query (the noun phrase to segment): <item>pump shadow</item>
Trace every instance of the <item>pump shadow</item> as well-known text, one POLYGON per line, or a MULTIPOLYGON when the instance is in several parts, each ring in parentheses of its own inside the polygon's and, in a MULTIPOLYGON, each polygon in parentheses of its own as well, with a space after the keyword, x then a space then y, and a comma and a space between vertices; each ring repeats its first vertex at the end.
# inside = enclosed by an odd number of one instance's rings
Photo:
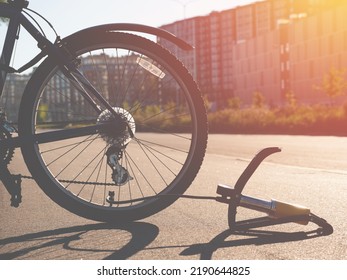
MULTIPOLYGON (((228 229, 219 234, 209 242, 204 244, 193 244, 179 254, 183 256, 196 255, 200 255, 200 260, 210 260, 213 258, 213 254, 219 249, 236 247, 241 246, 254 245, 259 246, 269 244, 292 242, 315 238, 329 235, 333 233, 333 229, 328 223, 328 228, 326 232, 322 232, 322 228, 317 228, 316 230, 295 232, 286 232, 262 230, 258 230, 247 228, 236 230, 228 229), (231 238, 234 236, 245 236, 245 239, 230 240, 226 240, 227 238, 231 238)), ((259 227, 263 225, 264 221, 262 218, 251 220, 255 226, 258 221, 259 223, 259 227)))

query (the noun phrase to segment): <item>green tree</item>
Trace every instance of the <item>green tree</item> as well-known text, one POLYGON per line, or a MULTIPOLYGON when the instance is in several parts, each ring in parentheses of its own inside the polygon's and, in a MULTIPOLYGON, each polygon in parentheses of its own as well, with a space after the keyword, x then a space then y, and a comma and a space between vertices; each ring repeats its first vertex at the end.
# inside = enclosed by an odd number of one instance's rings
POLYGON ((265 99, 264 95, 260 92, 259 91, 255 91, 253 94, 252 99, 252 104, 254 108, 260 109, 264 107, 265 105, 265 99))
POLYGON ((238 97, 233 97, 227 100, 228 107, 235 110, 239 110, 241 107, 241 103, 242 103, 240 98, 238 97))
POLYGON ((347 86, 347 82, 345 78, 346 69, 338 69, 334 67, 331 67, 327 74, 324 75, 322 80, 321 83, 315 88, 317 89, 324 92, 330 99, 331 103, 333 103, 333 99, 339 96, 344 95, 346 94, 347 86))
POLYGON ((294 109, 296 108, 298 103, 297 104, 297 99, 295 95, 292 91, 288 91, 285 95, 286 105, 290 108, 294 109))

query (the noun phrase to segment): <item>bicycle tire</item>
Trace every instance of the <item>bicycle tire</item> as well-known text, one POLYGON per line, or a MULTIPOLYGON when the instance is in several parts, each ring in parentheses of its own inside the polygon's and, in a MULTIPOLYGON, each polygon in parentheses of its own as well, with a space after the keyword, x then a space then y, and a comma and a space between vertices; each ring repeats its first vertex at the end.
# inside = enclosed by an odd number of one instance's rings
POLYGON ((27 85, 21 102, 19 116, 19 135, 23 141, 21 148, 26 165, 39 186, 51 199, 62 207, 78 215, 92 220, 117 223, 141 219, 157 213, 172 204, 179 197, 175 196, 158 197, 164 195, 183 194, 197 175, 203 160, 207 143, 207 117, 203 100, 197 85, 188 71, 178 59, 157 43, 136 35, 119 32, 96 33, 92 32, 83 32, 67 39, 64 43, 70 54, 79 57, 81 64, 80 68, 98 90, 103 92, 105 97, 129 126, 134 121, 136 126, 134 140, 125 133, 120 140, 109 131, 78 140, 78 142, 70 143, 71 139, 39 144, 32 140, 38 131, 50 129, 62 130, 77 126, 94 124, 103 119, 111 120, 107 110, 96 113, 91 110, 76 92, 65 77, 59 71, 57 61, 49 57, 37 68, 27 85), (110 160, 105 151, 115 144, 119 149, 120 141, 125 148, 117 164, 122 170, 115 175, 107 164, 110 160), (148 196, 153 198, 121 205, 123 200, 131 200, 148 196), (108 204, 106 196, 114 190, 116 203, 108 204), (120 173, 127 177, 126 182, 118 184, 120 173), (126 97, 121 101, 115 99, 125 92, 126 97), (64 163, 63 158, 69 158, 70 162, 64 163), (88 177, 85 170, 92 170, 88 177), (166 142, 166 138, 170 138, 171 143, 166 142), (95 155, 96 148, 100 155, 95 155), (80 119, 76 122, 77 114, 80 119), (89 113, 87 117, 81 115, 89 113))

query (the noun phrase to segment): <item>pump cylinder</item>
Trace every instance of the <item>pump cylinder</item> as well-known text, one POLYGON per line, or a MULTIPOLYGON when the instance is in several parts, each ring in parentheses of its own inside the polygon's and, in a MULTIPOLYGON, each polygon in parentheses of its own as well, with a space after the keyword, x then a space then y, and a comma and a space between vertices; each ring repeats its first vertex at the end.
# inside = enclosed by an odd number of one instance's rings
MULTIPOLYGON (((306 207, 294 204, 292 204, 275 200, 268 201, 260 199, 242 195, 240 197, 240 206, 251 209, 266 213, 272 218, 280 218, 296 216, 308 216, 311 210, 306 207)), ((305 225, 309 223, 308 219, 303 221, 297 221, 297 223, 305 225)))

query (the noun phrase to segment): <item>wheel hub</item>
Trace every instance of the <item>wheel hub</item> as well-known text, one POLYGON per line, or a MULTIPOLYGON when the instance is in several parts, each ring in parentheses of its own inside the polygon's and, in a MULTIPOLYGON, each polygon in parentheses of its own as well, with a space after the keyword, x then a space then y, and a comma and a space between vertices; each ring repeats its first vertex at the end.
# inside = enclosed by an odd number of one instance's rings
POLYGON ((126 110, 122 108, 118 107, 113 107, 114 111, 116 112, 117 116, 113 114, 108 110, 104 110, 99 116, 97 120, 97 124, 104 124, 103 128, 99 132, 104 141, 111 145, 116 147, 121 148, 125 147, 131 140, 134 137, 136 129, 135 121, 132 115, 126 110))

